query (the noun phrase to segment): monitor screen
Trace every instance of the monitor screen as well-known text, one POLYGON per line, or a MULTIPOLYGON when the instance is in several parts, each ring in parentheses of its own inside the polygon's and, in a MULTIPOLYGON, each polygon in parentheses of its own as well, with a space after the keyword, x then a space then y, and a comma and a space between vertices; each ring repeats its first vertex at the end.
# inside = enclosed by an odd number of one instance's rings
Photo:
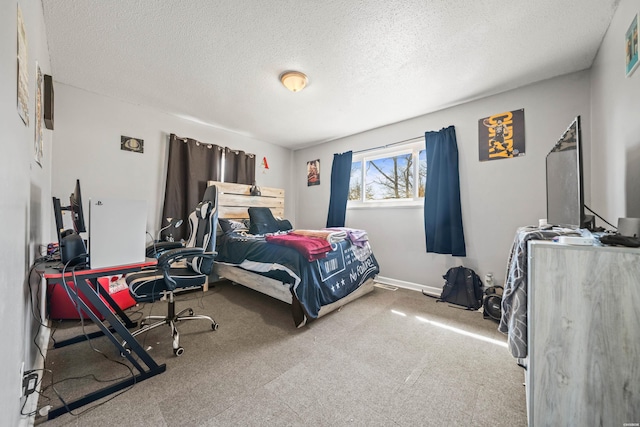
POLYGON ((59 244, 61 241, 61 235, 64 230, 64 226, 62 212, 63 209, 60 202, 60 198, 53 197, 53 210, 58 240, 59 244))
POLYGON ((86 232, 83 210, 81 192, 80 185, 80 181, 76 179, 76 183, 74 191, 70 196, 70 205, 69 207, 71 212, 74 229, 77 233, 86 232))
POLYGON ((575 228, 581 228, 584 223, 584 210, 581 148, 580 117, 577 116, 546 157, 547 214, 547 223, 557 226, 575 228))
POLYGON ((74 191, 70 196, 70 206, 62 206, 59 198, 53 197, 53 210, 60 252, 60 256, 63 263, 68 266, 76 266, 86 264, 88 260, 85 243, 78 233, 86 232, 82 203, 79 179, 77 180, 74 191), (74 230, 65 230, 62 212, 68 210, 71 214, 74 230))

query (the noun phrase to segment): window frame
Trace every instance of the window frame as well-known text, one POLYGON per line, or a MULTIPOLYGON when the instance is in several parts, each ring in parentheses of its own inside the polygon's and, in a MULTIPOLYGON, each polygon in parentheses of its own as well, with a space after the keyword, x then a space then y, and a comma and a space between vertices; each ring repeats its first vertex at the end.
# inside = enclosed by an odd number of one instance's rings
POLYGON ((418 196, 419 192, 419 182, 414 181, 419 176, 420 161, 419 157, 421 151, 425 150, 425 141, 424 137, 401 145, 386 146, 369 150, 364 150, 359 153, 354 153, 352 157, 352 163, 360 163, 361 196, 360 200, 347 200, 347 209, 363 209, 385 207, 402 208, 423 206, 424 202, 424 197, 418 196), (391 158, 397 156, 409 154, 410 152, 413 157, 413 198, 373 200, 365 200, 366 172, 366 162, 384 158, 391 158))

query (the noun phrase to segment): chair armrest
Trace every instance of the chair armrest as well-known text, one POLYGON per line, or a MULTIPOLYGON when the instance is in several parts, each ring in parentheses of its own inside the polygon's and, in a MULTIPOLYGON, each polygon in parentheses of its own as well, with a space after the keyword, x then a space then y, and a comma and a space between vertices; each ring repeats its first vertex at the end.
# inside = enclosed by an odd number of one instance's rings
POLYGON ((176 281, 170 275, 171 265, 176 262, 188 257, 200 257, 210 259, 214 259, 217 252, 206 252, 201 248, 176 248, 163 253, 158 259, 157 266, 160 271, 161 269, 166 285, 170 290, 174 290, 176 286, 176 281))
POLYGON ((175 249, 169 250, 161 254, 159 258, 157 263, 158 267, 164 269, 169 268, 171 264, 184 258, 197 256, 212 259, 215 257, 216 253, 214 252, 206 252, 201 248, 188 248, 183 247, 175 249))
POLYGON ((172 242, 163 241, 161 242, 156 242, 151 244, 146 247, 146 257, 157 258, 162 254, 169 250, 183 247, 183 243, 178 241, 172 242))

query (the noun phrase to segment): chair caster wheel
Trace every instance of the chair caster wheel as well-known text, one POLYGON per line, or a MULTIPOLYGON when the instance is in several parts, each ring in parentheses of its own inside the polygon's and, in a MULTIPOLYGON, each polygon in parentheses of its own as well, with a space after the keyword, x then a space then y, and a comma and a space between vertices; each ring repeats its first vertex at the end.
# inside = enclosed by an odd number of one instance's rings
POLYGON ((191 309, 189 309, 189 316, 193 316, 194 315, 194 311, 191 309))
POLYGON ((184 349, 183 347, 179 347, 173 350, 175 355, 176 356, 180 356, 184 353, 184 349))
POLYGON ((126 354, 125 352, 121 352, 120 355, 122 358, 126 358, 127 354, 131 354, 131 350, 127 348, 126 350, 125 348, 126 354))
POLYGON ((214 331, 218 330, 219 325, 217 323, 213 323, 211 326, 214 331))

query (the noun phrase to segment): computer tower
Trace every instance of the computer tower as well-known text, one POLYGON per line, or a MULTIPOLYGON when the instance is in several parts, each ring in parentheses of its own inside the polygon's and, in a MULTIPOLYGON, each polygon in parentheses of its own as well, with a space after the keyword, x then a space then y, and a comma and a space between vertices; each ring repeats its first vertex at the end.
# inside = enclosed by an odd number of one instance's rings
POLYGON ((90 265, 92 269, 115 266, 133 264, 145 261, 147 236, 146 228, 147 214, 147 203, 143 200, 135 200, 111 198, 92 198, 89 203, 89 245, 90 265))

